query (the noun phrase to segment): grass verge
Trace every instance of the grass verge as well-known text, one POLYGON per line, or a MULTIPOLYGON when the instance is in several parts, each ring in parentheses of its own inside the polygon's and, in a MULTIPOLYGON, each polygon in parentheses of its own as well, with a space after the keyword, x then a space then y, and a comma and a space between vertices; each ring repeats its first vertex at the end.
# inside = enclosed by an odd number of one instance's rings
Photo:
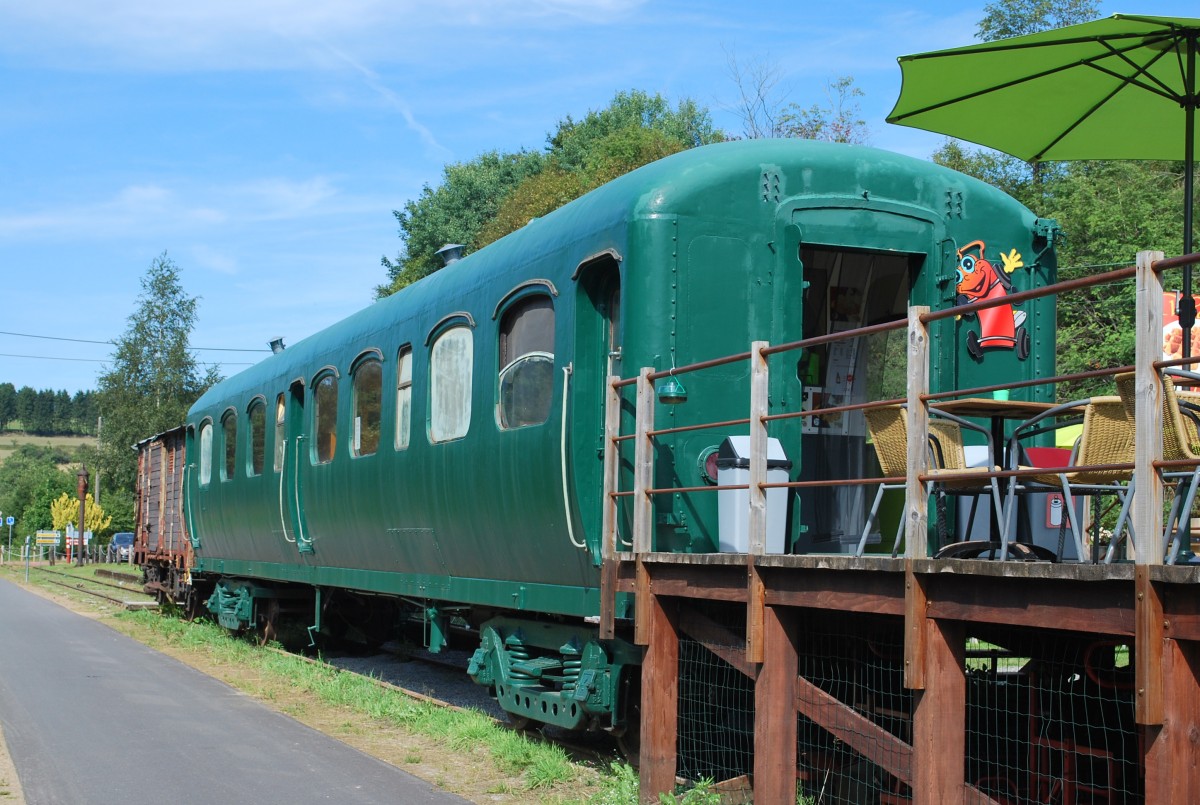
MULTIPOLYGON (((212 622, 191 622, 149 611, 127 612, 101 599, 49 584, 35 570, 30 577, 30 586, 76 611, 100 619, 117 630, 233 686, 273 708, 372 755, 477 803, 586 803, 590 805, 634 805, 637 801, 637 772, 615 758, 602 763, 574 758, 561 746, 509 729, 480 712, 450 710, 374 684, 371 680, 261 647, 233 636, 212 622)), ((677 795, 665 795, 661 801, 699 805, 720 802, 716 794, 703 784, 677 795)), ((24 584, 24 567, 10 564, 0 569, 2 576, 24 584)), ((90 577, 99 566, 72 567, 54 569, 90 577)))

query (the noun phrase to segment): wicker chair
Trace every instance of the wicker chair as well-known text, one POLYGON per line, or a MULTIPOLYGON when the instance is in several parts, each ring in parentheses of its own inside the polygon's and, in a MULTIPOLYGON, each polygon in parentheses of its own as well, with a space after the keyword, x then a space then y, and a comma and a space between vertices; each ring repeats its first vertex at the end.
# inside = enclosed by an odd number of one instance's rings
MULTIPOLYGON (((1052 424, 1048 429, 1043 424, 1083 407, 1083 430, 1073 449, 1067 467, 1080 467, 1132 463, 1134 459, 1134 431, 1121 396, 1100 396, 1056 406, 1020 424, 1013 432, 1007 454, 1011 457, 1019 456, 1020 440, 1036 433, 1042 433, 1067 423, 1052 424)), ((1109 548, 1122 538, 1128 526, 1133 480, 1132 470, 1103 469, 1097 470, 1080 469, 1057 473, 1045 473, 1010 478, 1005 506, 1004 533, 1010 535, 1017 493, 1061 492, 1069 525, 1080 562, 1085 560, 1083 533, 1074 505, 1077 495, 1112 494, 1123 504, 1109 548)))
MULTIPOLYGON (((1200 375, 1176 369, 1167 369, 1162 379, 1163 460, 1200 460, 1200 393, 1179 390, 1171 375, 1200 383, 1200 375)), ((1168 564, 1174 564, 1185 544, 1190 545, 1190 514, 1200 480, 1200 463, 1192 470, 1162 473, 1163 481, 1176 481, 1175 495, 1167 519, 1165 535, 1164 555, 1168 564)), ((1133 372, 1116 376, 1117 387, 1130 421, 1134 419, 1136 392, 1133 372)), ((1115 537, 1109 553, 1113 552, 1116 542, 1115 537)))
MULTIPOLYGON (((993 499, 993 511, 1000 525, 1001 499, 998 483, 994 477, 966 478, 938 478, 951 474, 986 474, 997 469, 994 462, 995 451, 987 429, 948 413, 931 410, 929 425, 930 468, 926 494, 976 495, 990 491, 993 499), (987 438, 989 466, 968 468, 962 439, 962 428, 979 431, 987 438)), ((908 411, 904 405, 892 405, 863 410, 867 425, 884 477, 906 476, 908 471, 907 456, 908 411)), ((905 489, 906 483, 880 483, 855 554, 862 555, 875 522, 884 492, 890 489, 905 489)), ((894 542, 892 557, 898 556, 905 524, 903 517, 894 542)), ((977 496, 972 502, 971 517, 972 521, 978 501, 977 496)))

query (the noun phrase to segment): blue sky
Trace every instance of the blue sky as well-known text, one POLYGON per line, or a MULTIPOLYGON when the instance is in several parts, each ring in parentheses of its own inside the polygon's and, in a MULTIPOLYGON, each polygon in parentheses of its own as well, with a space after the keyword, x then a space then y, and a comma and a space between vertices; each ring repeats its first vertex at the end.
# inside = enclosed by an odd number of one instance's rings
MULTIPOLYGON (((264 349, 268 339, 282 335, 289 344, 371 303, 373 287, 385 280, 379 257, 401 249, 393 211, 440 179, 442 166, 491 150, 540 149, 560 118, 604 107, 619 90, 638 89, 707 104, 718 126, 740 133, 727 57, 776 66, 786 99, 806 106, 822 100, 827 81, 850 74, 866 94, 861 103, 873 145, 925 158, 942 142, 939 136, 883 123, 899 91, 898 55, 970 43, 984 5, 944 2, 663 2, 628 0, 489 0, 301 2, 297 0, 111 0, 0 0, 0 382, 72 391, 93 388, 110 346, 25 337, 31 335, 104 342, 122 334, 148 264, 165 250, 180 268, 187 293, 202 297, 192 341, 200 358, 231 374, 259 355, 207 349, 264 349)), ((1192 3, 1103 3, 1102 12, 1195 16, 1192 3)))

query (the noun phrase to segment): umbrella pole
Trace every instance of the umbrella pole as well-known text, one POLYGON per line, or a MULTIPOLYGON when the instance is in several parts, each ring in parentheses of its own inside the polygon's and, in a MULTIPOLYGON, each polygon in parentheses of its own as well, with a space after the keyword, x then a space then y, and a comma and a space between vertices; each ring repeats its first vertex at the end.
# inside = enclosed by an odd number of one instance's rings
MULTIPOLYGON (((1195 121, 1195 113, 1197 104, 1196 85, 1196 60, 1197 38, 1193 35, 1187 38, 1187 57, 1184 107, 1185 123, 1183 233, 1183 254, 1191 254, 1193 246, 1193 220, 1195 121)), ((1192 265, 1183 266, 1183 290, 1178 312, 1182 334, 1183 357, 1191 357, 1191 329, 1195 322, 1196 310, 1192 294, 1192 265)))

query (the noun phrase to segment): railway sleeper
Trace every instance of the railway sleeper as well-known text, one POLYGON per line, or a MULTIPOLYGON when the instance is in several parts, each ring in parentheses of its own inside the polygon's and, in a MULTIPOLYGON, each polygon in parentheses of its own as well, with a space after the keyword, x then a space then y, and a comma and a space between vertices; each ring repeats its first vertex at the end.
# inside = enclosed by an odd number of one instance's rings
POLYGON ((498 617, 487 621, 480 628, 480 646, 474 653, 468 666, 468 675, 477 683, 491 688, 499 705, 517 721, 527 719, 570 730, 593 729, 624 730, 627 711, 638 702, 625 702, 620 681, 640 664, 640 651, 630 643, 621 639, 601 641, 595 628, 584 625, 549 623, 528 619, 498 617))

